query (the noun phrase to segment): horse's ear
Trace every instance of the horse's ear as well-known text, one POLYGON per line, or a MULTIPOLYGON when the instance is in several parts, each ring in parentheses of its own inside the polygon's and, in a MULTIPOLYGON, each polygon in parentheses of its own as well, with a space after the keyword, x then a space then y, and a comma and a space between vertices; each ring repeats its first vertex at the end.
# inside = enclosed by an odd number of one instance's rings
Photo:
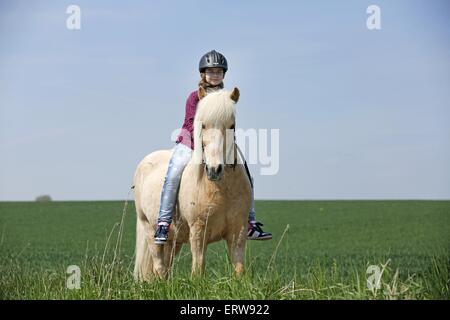
POLYGON ((204 88, 200 86, 198 90, 198 96, 199 100, 203 99, 207 94, 204 88))
POLYGON ((234 87, 233 91, 232 91, 230 96, 232 100, 236 103, 238 102, 240 95, 239 89, 236 87, 234 87))

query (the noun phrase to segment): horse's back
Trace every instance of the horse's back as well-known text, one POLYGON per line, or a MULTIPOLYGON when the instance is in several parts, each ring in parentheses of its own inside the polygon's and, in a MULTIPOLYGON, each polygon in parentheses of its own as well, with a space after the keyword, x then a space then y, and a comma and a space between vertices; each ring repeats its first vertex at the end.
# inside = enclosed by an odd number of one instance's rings
POLYGON ((136 207, 141 209, 146 214, 148 219, 153 219, 148 215, 155 215, 155 211, 157 211, 157 206, 159 206, 160 198, 165 175, 167 171, 168 163, 170 159, 172 151, 170 150, 159 150, 153 152, 145 157, 138 165, 134 177, 134 184, 135 188, 134 191, 135 195, 136 207))

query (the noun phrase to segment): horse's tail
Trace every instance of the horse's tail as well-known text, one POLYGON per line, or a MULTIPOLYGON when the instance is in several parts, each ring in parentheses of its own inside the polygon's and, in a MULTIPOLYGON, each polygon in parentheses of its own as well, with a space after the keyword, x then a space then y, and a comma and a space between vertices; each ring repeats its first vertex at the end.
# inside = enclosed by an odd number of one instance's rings
POLYGON ((153 261, 148 241, 144 224, 142 220, 138 218, 137 220, 136 239, 136 247, 135 258, 134 275, 135 279, 139 281, 148 281, 153 275, 153 261))

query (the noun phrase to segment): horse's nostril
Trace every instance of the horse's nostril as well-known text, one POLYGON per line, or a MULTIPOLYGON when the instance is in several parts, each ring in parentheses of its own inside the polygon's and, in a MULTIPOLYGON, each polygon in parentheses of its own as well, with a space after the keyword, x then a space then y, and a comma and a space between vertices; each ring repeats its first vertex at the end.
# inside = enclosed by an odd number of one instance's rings
POLYGON ((208 167, 205 163, 205 169, 207 174, 209 178, 213 180, 219 180, 223 172, 224 166, 221 164, 215 167, 208 167))

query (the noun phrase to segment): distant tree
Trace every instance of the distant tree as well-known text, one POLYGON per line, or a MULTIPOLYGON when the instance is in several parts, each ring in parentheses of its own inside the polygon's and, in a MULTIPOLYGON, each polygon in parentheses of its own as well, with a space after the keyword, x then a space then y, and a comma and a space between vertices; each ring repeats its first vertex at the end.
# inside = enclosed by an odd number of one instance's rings
POLYGON ((50 196, 48 195, 41 195, 36 198, 36 202, 51 202, 52 200, 50 196))

